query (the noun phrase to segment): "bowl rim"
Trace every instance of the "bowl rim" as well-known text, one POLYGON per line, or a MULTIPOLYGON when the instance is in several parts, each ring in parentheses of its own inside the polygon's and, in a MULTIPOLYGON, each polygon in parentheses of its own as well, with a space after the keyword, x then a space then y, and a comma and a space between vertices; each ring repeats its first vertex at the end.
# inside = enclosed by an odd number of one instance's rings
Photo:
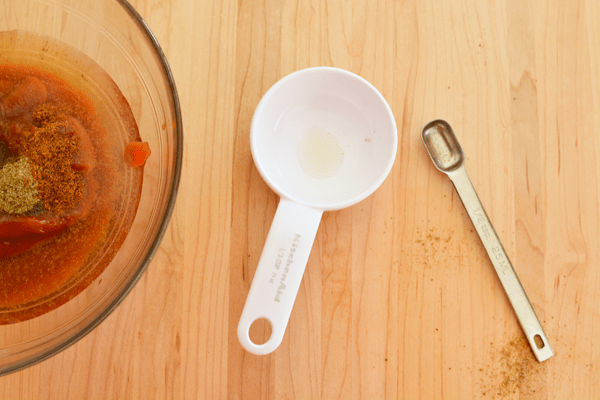
POLYGON ((159 225, 157 233, 139 267, 124 287, 100 313, 82 328, 77 329, 75 333, 64 341, 44 352, 27 360, 21 361, 14 364, 0 367, 0 377, 27 368, 47 359, 61 352, 77 342, 88 334, 109 316, 123 301, 135 286, 148 267, 160 245, 168 226, 174 209, 181 176, 183 153, 183 129, 180 102, 173 75, 165 55, 154 34, 141 16, 127 0, 114 0, 129 14, 153 47, 167 79, 172 98, 176 125, 175 131, 176 139, 176 150, 173 174, 173 180, 165 210, 164 217, 159 225))

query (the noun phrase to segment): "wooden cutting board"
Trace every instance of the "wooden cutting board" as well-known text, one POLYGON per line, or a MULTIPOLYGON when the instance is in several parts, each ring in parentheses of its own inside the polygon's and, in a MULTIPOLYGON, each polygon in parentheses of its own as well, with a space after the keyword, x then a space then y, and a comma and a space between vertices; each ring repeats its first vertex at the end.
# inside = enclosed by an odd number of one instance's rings
MULTIPOLYGON (((137 0, 131 1, 155 33, 168 58, 175 77, 183 110, 185 141, 184 168, 177 206, 161 247, 141 281, 117 310, 89 335, 60 354, 31 368, 0 378, 0 399, 600 399, 600 166, 600 4, 595 0, 439 0, 290 1, 270 0, 137 0), (380 90, 395 114, 399 137, 398 155, 390 176, 374 195, 350 208, 324 215, 283 344, 273 355, 258 357, 245 352, 236 340, 236 327, 278 200, 252 165, 248 136, 253 111, 265 91, 281 77, 302 68, 323 65, 343 68, 363 76, 380 90), (467 155, 467 170, 542 323, 556 355, 542 364, 535 362, 489 260, 449 180, 434 168, 419 139, 422 126, 439 117, 451 122, 467 155)), ((264 338, 264 325, 251 334, 264 338)))

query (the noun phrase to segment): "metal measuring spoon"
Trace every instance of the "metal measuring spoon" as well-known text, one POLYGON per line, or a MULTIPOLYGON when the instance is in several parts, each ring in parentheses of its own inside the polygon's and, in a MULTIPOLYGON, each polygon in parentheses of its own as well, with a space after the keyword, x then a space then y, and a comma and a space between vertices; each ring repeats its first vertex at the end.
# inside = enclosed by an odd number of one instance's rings
POLYGON ((528 298, 493 227, 480 201, 464 167, 465 155, 450 125, 445 120, 436 120, 427 124, 422 131, 422 140, 436 168, 447 175, 452 182, 464 205, 489 256, 536 358, 540 362, 552 357, 554 353, 528 298))

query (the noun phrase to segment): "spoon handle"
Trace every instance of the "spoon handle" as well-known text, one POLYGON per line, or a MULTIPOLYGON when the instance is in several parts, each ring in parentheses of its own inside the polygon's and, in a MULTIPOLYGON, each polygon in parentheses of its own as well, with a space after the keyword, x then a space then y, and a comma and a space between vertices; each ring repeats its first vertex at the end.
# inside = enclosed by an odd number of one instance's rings
POLYGON ((470 180, 465 168, 461 166, 455 170, 447 173, 453 184, 484 246, 515 312, 535 356, 540 362, 552 357, 554 353, 531 304, 501 243, 470 180))

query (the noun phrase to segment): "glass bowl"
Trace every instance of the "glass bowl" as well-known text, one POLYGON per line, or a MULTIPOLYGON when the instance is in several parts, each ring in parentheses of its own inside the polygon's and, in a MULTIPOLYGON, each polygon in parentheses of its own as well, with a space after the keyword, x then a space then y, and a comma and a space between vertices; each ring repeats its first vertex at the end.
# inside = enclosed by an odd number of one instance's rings
MULTIPOLYGON (((180 176, 183 144, 181 115, 175 84, 165 57, 153 34, 137 12, 125 0, 4 0, 0 6, 0 33, 23 32, 61 42, 74 53, 83 53, 90 62, 105 71, 111 79, 107 86, 116 85, 130 106, 129 114, 135 118, 142 141, 148 142, 152 153, 143 170, 143 181, 138 208, 128 233, 121 246, 106 246, 98 255, 88 258, 76 274, 53 293, 40 300, 22 307, 34 312, 23 321, 0 325, 0 375, 4 375, 37 363, 63 350, 87 334, 115 309, 137 282, 152 259, 164 234, 174 206, 180 176), (53 301, 60 305, 42 313, 39 306, 53 301)), ((122 155, 127 141, 110 144, 122 155)), ((61 55, 55 55, 57 60, 72 57, 69 50, 61 55)), ((0 308, 0 319, 12 311, 0 308)), ((97 85, 101 93, 104 85, 97 85)))

